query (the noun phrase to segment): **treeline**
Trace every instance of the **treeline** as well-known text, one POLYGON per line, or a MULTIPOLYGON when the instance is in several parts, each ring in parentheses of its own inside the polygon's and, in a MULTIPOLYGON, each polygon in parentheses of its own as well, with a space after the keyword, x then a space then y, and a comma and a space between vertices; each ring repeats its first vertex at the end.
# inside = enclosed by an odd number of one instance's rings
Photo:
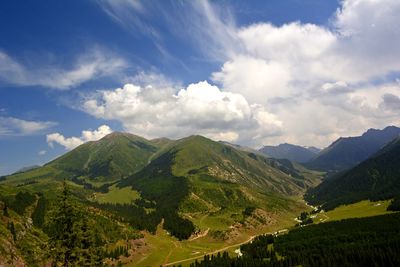
POLYGON ((380 152, 353 168, 326 179, 316 187, 311 189, 306 193, 305 198, 307 202, 315 206, 322 205, 322 209, 326 210, 330 210, 342 205, 355 203, 364 200, 368 199, 372 201, 387 200, 400 196, 400 143, 398 140, 397 143, 393 143, 380 152))
POLYGON ((172 235, 181 240, 189 238, 195 229, 192 222, 179 216, 176 210, 171 208, 160 209, 155 206, 151 211, 147 212, 145 208, 136 204, 139 203, 148 203, 143 205, 149 206, 148 202, 139 201, 134 204, 114 204, 108 203, 104 204, 94 203, 90 204, 94 206, 108 211, 115 215, 115 219, 126 222, 136 229, 141 230, 146 230, 151 233, 155 234, 157 227, 161 222, 164 217, 164 222, 163 227, 172 235))
POLYGON ((192 267, 205 266, 400 266, 400 213, 358 219, 349 219, 340 221, 317 224, 291 230, 288 234, 275 237, 270 235, 257 237, 253 242, 241 246, 242 257, 232 258, 225 253, 214 256, 207 256, 200 262, 192 263, 192 267))
POLYGON ((128 219, 132 224, 140 229, 145 229, 151 232, 155 232, 157 226, 164 218, 164 223, 163 227, 172 235, 181 240, 189 238, 196 228, 191 221, 178 215, 179 205, 189 193, 187 181, 184 177, 180 177, 173 175, 170 167, 174 158, 174 153, 166 153, 154 160, 147 167, 135 174, 123 180, 117 185, 120 187, 131 186, 136 190, 140 191, 142 198, 148 201, 137 200, 134 205, 114 205, 119 215, 128 219), (149 208, 153 209, 150 213, 145 211, 149 208))
POLYGON ((390 211, 400 211, 400 196, 398 196, 393 199, 389 205, 387 210, 390 211))
POLYGON ((36 195, 26 192, 20 191, 22 192, 18 192, 12 200, 8 200, 9 204, 8 202, 9 207, 19 214, 19 215, 23 215, 27 207, 31 206, 36 200, 36 195))

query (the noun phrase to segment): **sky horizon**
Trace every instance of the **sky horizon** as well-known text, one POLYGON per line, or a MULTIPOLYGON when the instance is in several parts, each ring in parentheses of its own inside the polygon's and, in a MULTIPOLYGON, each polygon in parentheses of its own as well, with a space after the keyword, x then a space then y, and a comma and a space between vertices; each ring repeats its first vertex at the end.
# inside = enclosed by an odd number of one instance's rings
POLYGON ((400 33, 399 22, 400 0, 335 0, 213 1, 200 0, 190 1, 91 0, 81 1, 17 1, 0 2, 0 146, 0 175, 8 174, 26 166, 44 163, 87 141, 96 140, 113 131, 128 132, 149 138, 165 137, 176 139, 195 134, 256 148, 266 145, 289 143, 306 146, 325 147, 341 136, 358 136, 370 128, 382 129, 389 125, 400 126, 400 33))

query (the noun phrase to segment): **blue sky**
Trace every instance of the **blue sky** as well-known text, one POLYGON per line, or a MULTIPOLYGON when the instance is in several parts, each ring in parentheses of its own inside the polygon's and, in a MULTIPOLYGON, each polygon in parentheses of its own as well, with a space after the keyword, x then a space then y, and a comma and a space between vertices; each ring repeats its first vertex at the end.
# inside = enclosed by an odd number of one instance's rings
POLYGON ((255 147, 287 141, 303 145, 325 146, 339 136, 359 134, 369 128, 399 123, 399 45, 398 28, 389 26, 398 19, 390 13, 399 9, 399 4, 392 0, 376 1, 294 0, 248 1, 150 1, 128 0, 18 1, 0 1, 0 175, 10 173, 24 166, 44 163, 88 140, 95 140, 112 131, 127 131, 151 138, 163 136, 178 138, 191 134, 202 134, 215 139, 225 140, 255 147), (370 15, 381 9, 380 15, 370 15))

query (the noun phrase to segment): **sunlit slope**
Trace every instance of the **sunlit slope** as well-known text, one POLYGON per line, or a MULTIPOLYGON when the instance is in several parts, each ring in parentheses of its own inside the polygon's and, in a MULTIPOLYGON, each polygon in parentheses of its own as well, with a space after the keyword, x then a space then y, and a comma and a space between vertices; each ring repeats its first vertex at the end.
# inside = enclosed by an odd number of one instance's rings
MULTIPOLYGON (((295 177, 288 174, 289 168, 276 161, 248 152, 239 150, 219 142, 215 142, 202 136, 192 136, 177 141, 161 150, 144 169, 117 184, 122 188, 129 186, 140 192, 142 198, 148 201, 157 203, 156 208, 162 210, 178 210, 182 216, 191 220, 198 228, 226 229, 236 223, 244 221, 256 213, 264 220, 277 220, 277 214, 287 212, 292 209, 299 209, 300 205, 296 199, 304 192, 308 184, 315 182, 310 180, 299 173, 295 177)), ((292 173, 296 170, 293 165, 292 173)))

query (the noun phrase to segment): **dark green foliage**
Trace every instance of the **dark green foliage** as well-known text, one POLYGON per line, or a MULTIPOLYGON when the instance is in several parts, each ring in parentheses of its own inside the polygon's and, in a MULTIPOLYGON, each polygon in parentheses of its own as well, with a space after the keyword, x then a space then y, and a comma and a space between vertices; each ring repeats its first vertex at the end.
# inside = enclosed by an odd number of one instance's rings
POLYGON ((46 210, 48 205, 48 202, 44 195, 40 195, 35 209, 32 215, 33 224, 37 227, 39 227, 39 228, 43 226, 45 219, 46 210))
POLYGON ((101 242, 93 231, 93 226, 84 213, 78 208, 76 203, 72 200, 66 184, 64 182, 63 190, 56 207, 52 213, 47 228, 49 238, 49 244, 51 249, 50 253, 54 264, 56 265, 60 264, 63 266, 102 266, 99 246, 101 242))
POLYGON ((185 218, 181 218, 178 214, 179 205, 188 194, 189 191, 187 181, 184 177, 178 177, 173 175, 171 169, 174 154, 169 153, 165 153, 153 161, 143 170, 124 180, 119 185, 120 187, 131 186, 140 192, 143 199, 149 200, 147 201, 136 202, 136 205, 154 203, 154 212, 147 214, 144 210, 145 206, 136 208, 130 207, 130 213, 142 214, 139 219, 138 216, 131 216, 130 221, 134 223, 142 220, 144 222, 143 226, 150 231, 154 232, 158 223, 164 218, 164 228, 179 239, 187 239, 194 232, 195 228, 192 222, 185 218))
POLYGON ((104 255, 106 258, 117 259, 121 256, 129 257, 129 252, 127 251, 131 248, 127 246, 117 246, 117 247, 109 251, 106 251, 104 254, 104 255))
POLYGON ((145 208, 130 204, 114 204, 108 203, 102 204, 96 203, 92 203, 93 206, 106 210, 112 213, 116 216, 116 219, 127 222, 131 225, 136 229, 141 230, 147 230, 152 233, 156 232, 157 225, 160 223, 162 218, 160 213, 156 212, 151 212, 147 213, 145 208))
POLYGON ((109 192, 109 187, 113 184, 111 183, 106 183, 99 187, 96 187, 92 185, 93 184, 87 182, 83 179, 81 179, 75 176, 73 176, 70 180, 79 185, 83 185, 84 189, 91 190, 102 193, 106 193, 109 192))
POLYGON ((9 206, 12 209, 19 214, 22 215, 24 214, 26 208, 31 205, 36 201, 36 196, 28 192, 18 192, 9 206))
POLYGON ((36 180, 30 180, 26 181, 15 186, 17 187, 21 187, 34 184, 38 183, 38 181, 36 180))
POLYGON ((196 262, 190 266, 194 266, 284 266, 400 266, 400 213, 393 214, 359 219, 351 219, 340 221, 324 223, 295 229, 286 234, 275 237, 269 236, 262 236, 255 238, 253 242, 241 246, 242 257, 236 258, 230 258, 227 253, 215 256, 205 256, 202 262, 196 262), (277 255, 281 256, 279 260, 277 255))
POLYGON ((3 181, 4 181, 8 178, 5 176, 0 176, 0 182, 3 181))
POLYGON ((400 211, 400 197, 396 197, 391 201, 390 205, 389 205, 387 210, 390 211, 400 211))
POLYGON ((251 207, 247 207, 243 210, 242 214, 246 217, 251 216, 253 212, 254 212, 256 208, 252 206, 251 207))
POLYGON ((8 217, 9 217, 8 208, 7 203, 4 203, 3 210, 3 216, 8 217))
POLYGON ((9 223, 8 221, 8 225, 7 227, 11 234, 13 238, 13 241, 16 242, 17 238, 15 227, 13 222, 11 220, 9 223))
POLYGON ((303 220, 307 219, 308 215, 308 213, 306 212, 302 212, 299 217, 299 219, 303 221, 303 220))
POLYGON ((394 197, 400 195, 400 139, 396 139, 374 156, 348 171, 343 174, 327 179, 315 188, 309 190, 306 195, 306 200, 314 205, 322 205, 322 209, 329 210, 343 204, 351 204, 366 199, 374 200, 389 199, 394 197))

